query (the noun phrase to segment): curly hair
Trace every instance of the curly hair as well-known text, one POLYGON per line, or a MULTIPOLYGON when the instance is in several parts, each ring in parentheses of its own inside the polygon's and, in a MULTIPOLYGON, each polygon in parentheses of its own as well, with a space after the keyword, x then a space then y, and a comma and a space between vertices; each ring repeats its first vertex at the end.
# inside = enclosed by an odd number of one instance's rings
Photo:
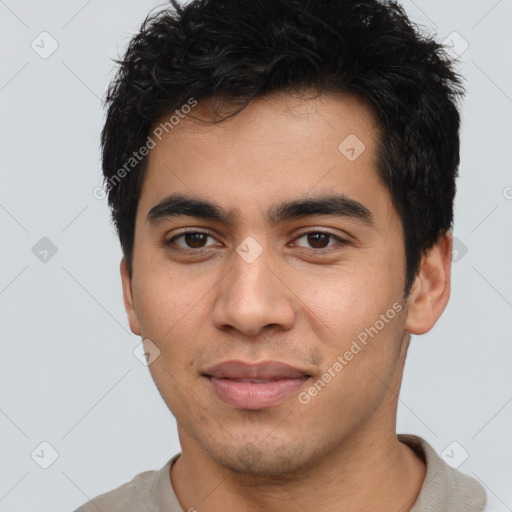
POLYGON ((136 213, 148 156, 138 157, 131 171, 113 186, 112 179, 146 142, 153 126, 164 116, 194 100, 223 98, 233 106, 232 117, 253 99, 275 92, 352 93, 364 98, 375 113, 380 129, 377 172, 389 190, 393 204, 402 222, 406 257, 405 292, 407 296, 420 267, 422 257, 452 227, 455 185, 459 164, 459 139, 460 117, 456 103, 465 95, 461 76, 454 70, 454 62, 441 44, 410 21, 402 7, 393 1, 375 0, 193 0, 185 6, 171 0, 170 5, 146 17, 138 33, 132 38, 122 59, 114 61, 119 65, 105 97, 107 113, 101 136, 103 176, 108 186, 108 201, 124 255, 131 274, 136 213))

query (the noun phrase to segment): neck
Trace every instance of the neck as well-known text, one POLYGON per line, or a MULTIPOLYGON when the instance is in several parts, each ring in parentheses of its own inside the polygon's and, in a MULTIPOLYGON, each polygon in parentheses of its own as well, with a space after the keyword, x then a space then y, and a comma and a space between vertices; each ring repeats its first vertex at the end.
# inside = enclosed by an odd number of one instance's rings
POLYGON ((214 461, 182 433, 182 454, 171 470, 171 481, 178 499, 186 511, 195 509, 199 512, 227 512, 244 510, 249 512, 263 510, 270 512, 294 512, 299 509, 332 512, 342 510, 373 512, 396 509, 405 512, 411 509, 420 491, 425 475, 425 465, 408 446, 398 441, 395 434, 372 439, 365 433, 360 432, 341 446, 318 464, 299 475, 275 476, 264 476, 236 473, 219 465, 214 461))

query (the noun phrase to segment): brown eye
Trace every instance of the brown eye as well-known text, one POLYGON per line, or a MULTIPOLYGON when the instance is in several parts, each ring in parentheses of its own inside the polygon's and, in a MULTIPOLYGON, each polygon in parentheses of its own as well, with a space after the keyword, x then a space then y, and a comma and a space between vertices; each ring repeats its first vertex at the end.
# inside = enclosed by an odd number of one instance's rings
POLYGON ((203 247, 204 242, 205 243, 208 236, 202 233, 187 233, 185 234, 184 235, 184 240, 187 246, 191 248, 199 248, 203 247))
POLYGON ((305 239, 306 245, 301 244, 297 244, 298 246, 313 249, 327 249, 333 246, 337 243, 343 245, 348 242, 330 233, 326 232, 309 232, 303 234, 296 239, 298 240, 305 239))
POLYGON ((327 247, 329 243, 330 235, 329 235, 325 233, 309 233, 311 234, 307 234, 307 240, 310 245, 314 248, 323 248, 327 247))
POLYGON ((210 237, 213 240, 212 236, 205 232, 193 232, 191 231, 182 233, 173 237, 166 242, 166 245, 173 246, 173 245, 185 250, 202 249, 208 247, 206 243, 210 237))

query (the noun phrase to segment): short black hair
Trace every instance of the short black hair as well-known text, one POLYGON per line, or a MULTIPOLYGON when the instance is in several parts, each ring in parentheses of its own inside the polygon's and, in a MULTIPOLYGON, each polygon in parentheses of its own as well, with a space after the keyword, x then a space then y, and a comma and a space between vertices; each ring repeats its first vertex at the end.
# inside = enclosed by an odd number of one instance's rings
POLYGON ((147 151, 141 153, 156 122, 194 100, 223 98, 236 107, 234 115, 253 99, 273 93, 301 93, 307 91, 354 94, 366 100, 376 116, 379 126, 378 174, 389 190, 395 208, 402 222, 406 257, 405 292, 406 297, 419 270, 422 256, 452 227, 455 185, 459 164, 459 138, 460 118, 457 103, 464 95, 462 80, 444 46, 410 20, 402 7, 393 1, 375 0, 192 0, 186 6, 170 0, 170 5, 146 17, 138 33, 131 39, 124 57, 116 61, 118 68, 105 97, 106 119, 101 136, 103 172, 113 219, 130 273, 132 269, 135 221, 140 192, 147 166, 147 151))

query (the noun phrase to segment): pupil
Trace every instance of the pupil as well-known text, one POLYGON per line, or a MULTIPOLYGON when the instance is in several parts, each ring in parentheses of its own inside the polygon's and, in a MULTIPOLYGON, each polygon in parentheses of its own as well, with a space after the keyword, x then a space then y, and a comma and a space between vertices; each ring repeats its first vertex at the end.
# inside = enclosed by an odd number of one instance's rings
POLYGON ((189 233, 185 234, 185 240, 188 246, 192 248, 198 248, 202 247, 201 241, 205 242, 204 241, 203 238, 207 235, 205 235, 201 233, 189 233))
POLYGON ((322 248, 326 247, 329 243, 322 243, 322 239, 324 242, 328 242, 328 239, 329 235, 322 233, 315 233, 313 234, 309 234, 308 237, 308 243, 314 248, 322 248))

